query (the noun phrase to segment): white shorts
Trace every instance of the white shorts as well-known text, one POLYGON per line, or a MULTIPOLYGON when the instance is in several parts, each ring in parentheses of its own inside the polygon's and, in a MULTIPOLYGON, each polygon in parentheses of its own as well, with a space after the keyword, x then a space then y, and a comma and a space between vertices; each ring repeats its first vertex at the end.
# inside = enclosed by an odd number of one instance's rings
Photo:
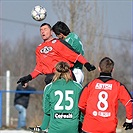
POLYGON ((75 68, 74 67, 73 72, 74 74, 77 82, 81 84, 82 84, 84 79, 84 75, 81 69, 75 68))

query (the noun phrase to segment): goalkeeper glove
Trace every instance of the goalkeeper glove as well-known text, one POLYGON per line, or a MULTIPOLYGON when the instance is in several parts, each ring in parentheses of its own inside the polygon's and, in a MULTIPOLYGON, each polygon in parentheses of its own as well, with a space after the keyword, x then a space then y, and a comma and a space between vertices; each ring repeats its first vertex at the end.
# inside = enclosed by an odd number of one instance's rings
POLYGON ((84 64, 84 65, 88 71, 92 71, 96 69, 96 67, 88 62, 84 64))
POLYGON ((30 74, 21 78, 17 81, 17 84, 21 83, 23 87, 25 85, 23 84, 30 82, 28 81, 32 80, 32 76, 30 74))
POLYGON ((126 121, 123 125, 123 126, 125 129, 126 130, 130 129, 130 131, 133 127, 132 123, 132 119, 130 120, 126 119, 126 121))

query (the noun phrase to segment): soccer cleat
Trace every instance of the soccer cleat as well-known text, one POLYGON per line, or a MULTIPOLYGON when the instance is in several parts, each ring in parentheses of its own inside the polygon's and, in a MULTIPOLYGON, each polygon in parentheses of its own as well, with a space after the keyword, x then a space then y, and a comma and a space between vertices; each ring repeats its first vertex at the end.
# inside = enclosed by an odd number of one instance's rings
POLYGON ((47 131, 46 130, 42 130, 40 126, 35 126, 37 127, 29 127, 30 131, 34 133, 47 133, 47 131))
POLYGON ((37 127, 29 127, 30 131, 32 131, 34 133, 42 133, 42 128, 41 130, 40 126, 35 126, 37 127))

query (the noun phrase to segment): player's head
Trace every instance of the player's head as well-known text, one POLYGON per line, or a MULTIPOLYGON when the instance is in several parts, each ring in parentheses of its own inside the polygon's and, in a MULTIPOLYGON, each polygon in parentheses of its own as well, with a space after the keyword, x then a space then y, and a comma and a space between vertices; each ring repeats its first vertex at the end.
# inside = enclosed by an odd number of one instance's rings
POLYGON ((48 23, 45 23, 41 24, 40 28, 47 25, 50 29, 52 28, 50 24, 48 23))
POLYGON ((99 64, 99 68, 101 72, 107 73, 111 73, 113 71, 114 65, 114 61, 108 57, 104 57, 100 62, 99 64))
POLYGON ((52 39, 53 38, 52 35, 53 34, 50 24, 46 23, 43 23, 40 27, 40 32, 41 36, 44 41, 48 41, 52 39))
POLYGON ((69 28, 64 22, 58 21, 52 28, 53 31, 57 37, 61 39, 65 39, 66 36, 70 33, 70 29, 69 28))
POLYGON ((70 67, 68 63, 64 62, 61 62, 57 63, 57 64, 55 68, 56 68, 55 76, 54 74, 53 81, 56 81, 58 79, 63 78, 67 81, 72 80, 71 74, 70 71, 70 67))

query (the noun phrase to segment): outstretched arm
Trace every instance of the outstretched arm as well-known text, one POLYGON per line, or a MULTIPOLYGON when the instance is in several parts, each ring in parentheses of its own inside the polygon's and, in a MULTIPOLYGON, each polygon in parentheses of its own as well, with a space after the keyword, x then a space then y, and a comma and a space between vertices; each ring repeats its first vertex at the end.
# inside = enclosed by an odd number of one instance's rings
POLYGON ((87 59, 79 53, 73 50, 71 46, 70 48, 70 46, 67 42, 62 40, 63 41, 59 41, 59 39, 56 44, 55 42, 56 48, 55 46, 56 52, 57 50, 59 54, 60 52, 60 55, 69 61, 75 63, 77 61, 78 61, 85 66, 88 71, 92 71, 96 69, 96 67, 95 66, 90 64, 88 60, 87 62, 87 59))

